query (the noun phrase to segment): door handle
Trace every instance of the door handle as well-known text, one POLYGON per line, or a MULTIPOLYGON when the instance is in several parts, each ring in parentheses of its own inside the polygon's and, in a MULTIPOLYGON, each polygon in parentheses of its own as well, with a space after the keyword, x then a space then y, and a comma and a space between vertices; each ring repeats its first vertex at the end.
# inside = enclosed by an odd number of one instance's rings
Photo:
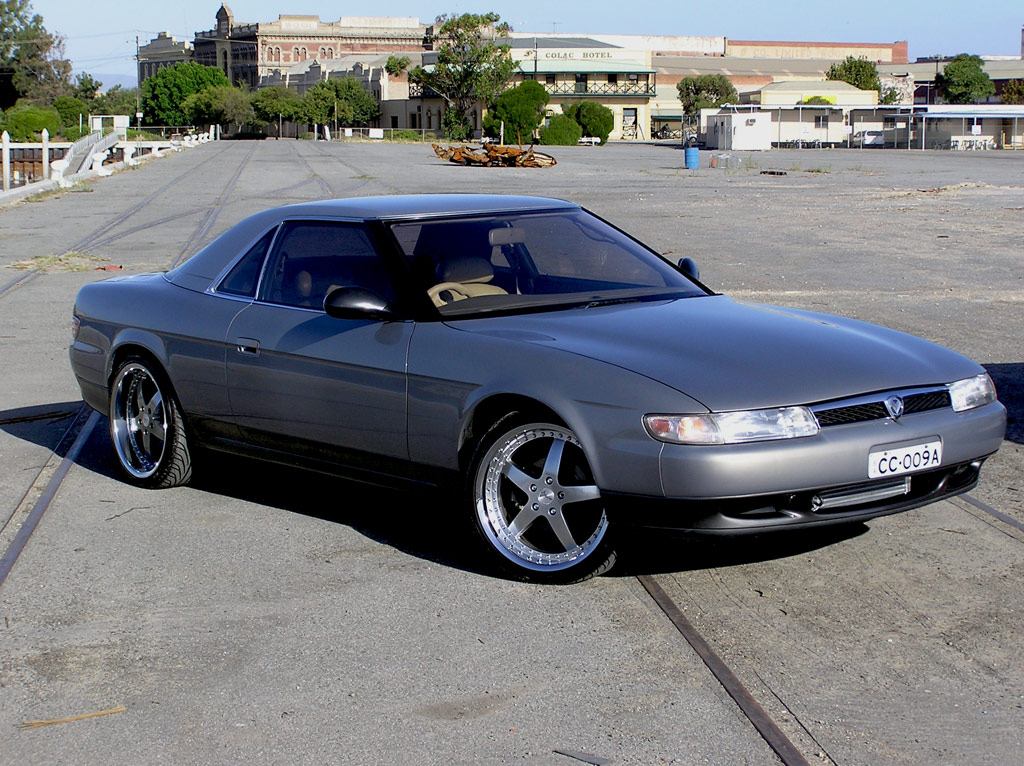
POLYGON ((260 344, 257 339, 245 338, 236 338, 235 346, 238 353, 246 355, 258 356, 260 352, 260 344))

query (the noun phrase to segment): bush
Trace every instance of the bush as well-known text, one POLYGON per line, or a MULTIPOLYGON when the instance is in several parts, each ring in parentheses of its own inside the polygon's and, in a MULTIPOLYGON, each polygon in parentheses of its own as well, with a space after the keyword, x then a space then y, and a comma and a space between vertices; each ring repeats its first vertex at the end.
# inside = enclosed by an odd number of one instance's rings
POLYGON ((411 141, 420 142, 424 140, 423 136, 419 132, 412 130, 392 130, 388 131, 385 131, 387 140, 396 141, 411 141))
POLYGON ((543 120, 544 110, 549 100, 549 95, 541 84, 533 80, 526 80, 517 86, 501 94, 493 106, 484 117, 483 126, 487 135, 497 138, 500 136, 502 121, 505 125, 504 139, 508 143, 530 143, 534 132, 543 120))
POLYGON ((614 126, 614 114, 610 109, 592 101, 584 100, 563 109, 564 113, 579 124, 583 135, 601 138, 601 145, 605 144, 614 126))
POLYGON ((89 106, 86 102, 78 98, 67 96, 60 96, 54 100, 53 105, 57 110, 60 116, 65 135, 67 135, 67 129, 73 128, 78 129, 80 122, 84 128, 88 124, 89 106))
POLYGON ((91 132, 89 127, 86 123, 80 128, 76 125, 63 128, 61 132, 65 139, 72 142, 76 141, 87 135, 91 132))
POLYGON ((17 142, 33 142, 41 140, 41 132, 44 128, 48 131, 50 136, 55 136, 60 130, 61 119, 58 111, 52 106, 42 107, 31 104, 24 104, 14 106, 5 113, 3 127, 9 134, 12 141, 17 142))
POLYGON ((561 145, 565 146, 577 144, 582 135, 582 129, 576 121, 565 115, 556 115, 551 118, 549 126, 540 129, 540 143, 544 145, 561 145))

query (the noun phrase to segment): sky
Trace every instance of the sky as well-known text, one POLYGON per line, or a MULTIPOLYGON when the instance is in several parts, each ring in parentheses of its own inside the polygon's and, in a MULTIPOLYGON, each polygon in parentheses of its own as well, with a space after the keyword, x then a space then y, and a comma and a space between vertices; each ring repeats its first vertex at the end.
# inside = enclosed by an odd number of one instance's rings
MULTIPOLYGON (((724 14, 707 13, 710 3, 591 0, 486 0, 482 3, 411 0, 393 0, 378 4, 328 2, 324 0, 233 0, 229 3, 237 23, 274 21, 281 14, 319 15, 324 22, 371 12, 380 16, 414 17, 431 24, 438 14, 495 11, 518 32, 722 36, 733 39, 849 42, 909 42, 910 59, 939 54, 1020 55, 1024 7, 1018 0, 992 0, 968 3, 961 0, 932 0, 928 3, 902 0, 800 1, 731 0, 724 14)), ((181 39, 191 39, 194 32, 213 28, 221 0, 173 0, 169 2, 127 3, 121 0, 32 0, 33 11, 42 16, 47 30, 65 37, 65 52, 76 72, 87 72, 99 79, 123 76, 134 86, 136 35, 142 45, 164 30, 181 39)))

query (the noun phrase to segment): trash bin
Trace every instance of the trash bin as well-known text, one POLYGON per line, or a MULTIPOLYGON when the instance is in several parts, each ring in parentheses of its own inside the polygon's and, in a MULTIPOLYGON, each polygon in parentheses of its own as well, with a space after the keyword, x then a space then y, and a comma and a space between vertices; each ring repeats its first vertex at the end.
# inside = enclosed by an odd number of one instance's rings
POLYGON ((696 147, 687 147, 685 150, 685 167, 688 169, 699 169, 699 149, 696 147))

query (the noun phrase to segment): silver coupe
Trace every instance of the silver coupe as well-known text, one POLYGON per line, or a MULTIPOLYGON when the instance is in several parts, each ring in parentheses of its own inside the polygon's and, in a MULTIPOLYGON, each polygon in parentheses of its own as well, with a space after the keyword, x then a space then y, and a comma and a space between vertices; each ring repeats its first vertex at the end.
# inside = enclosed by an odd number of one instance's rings
POLYGON ((735 301, 700 284, 693 261, 670 262, 620 229, 570 202, 534 197, 471 195, 422 195, 333 200, 282 207, 252 215, 170 272, 119 277, 82 287, 74 308, 70 361, 86 402, 108 417, 112 443, 125 479, 143 487, 174 487, 190 480, 194 448, 200 445, 394 486, 444 485, 457 500, 446 523, 470 525, 491 562, 520 578, 544 582, 573 582, 609 569, 615 560, 614 531, 629 524, 724 536, 847 523, 910 509, 967 491, 977 483, 981 465, 1002 443, 1007 415, 984 368, 951 350, 883 327, 812 312, 735 301))

